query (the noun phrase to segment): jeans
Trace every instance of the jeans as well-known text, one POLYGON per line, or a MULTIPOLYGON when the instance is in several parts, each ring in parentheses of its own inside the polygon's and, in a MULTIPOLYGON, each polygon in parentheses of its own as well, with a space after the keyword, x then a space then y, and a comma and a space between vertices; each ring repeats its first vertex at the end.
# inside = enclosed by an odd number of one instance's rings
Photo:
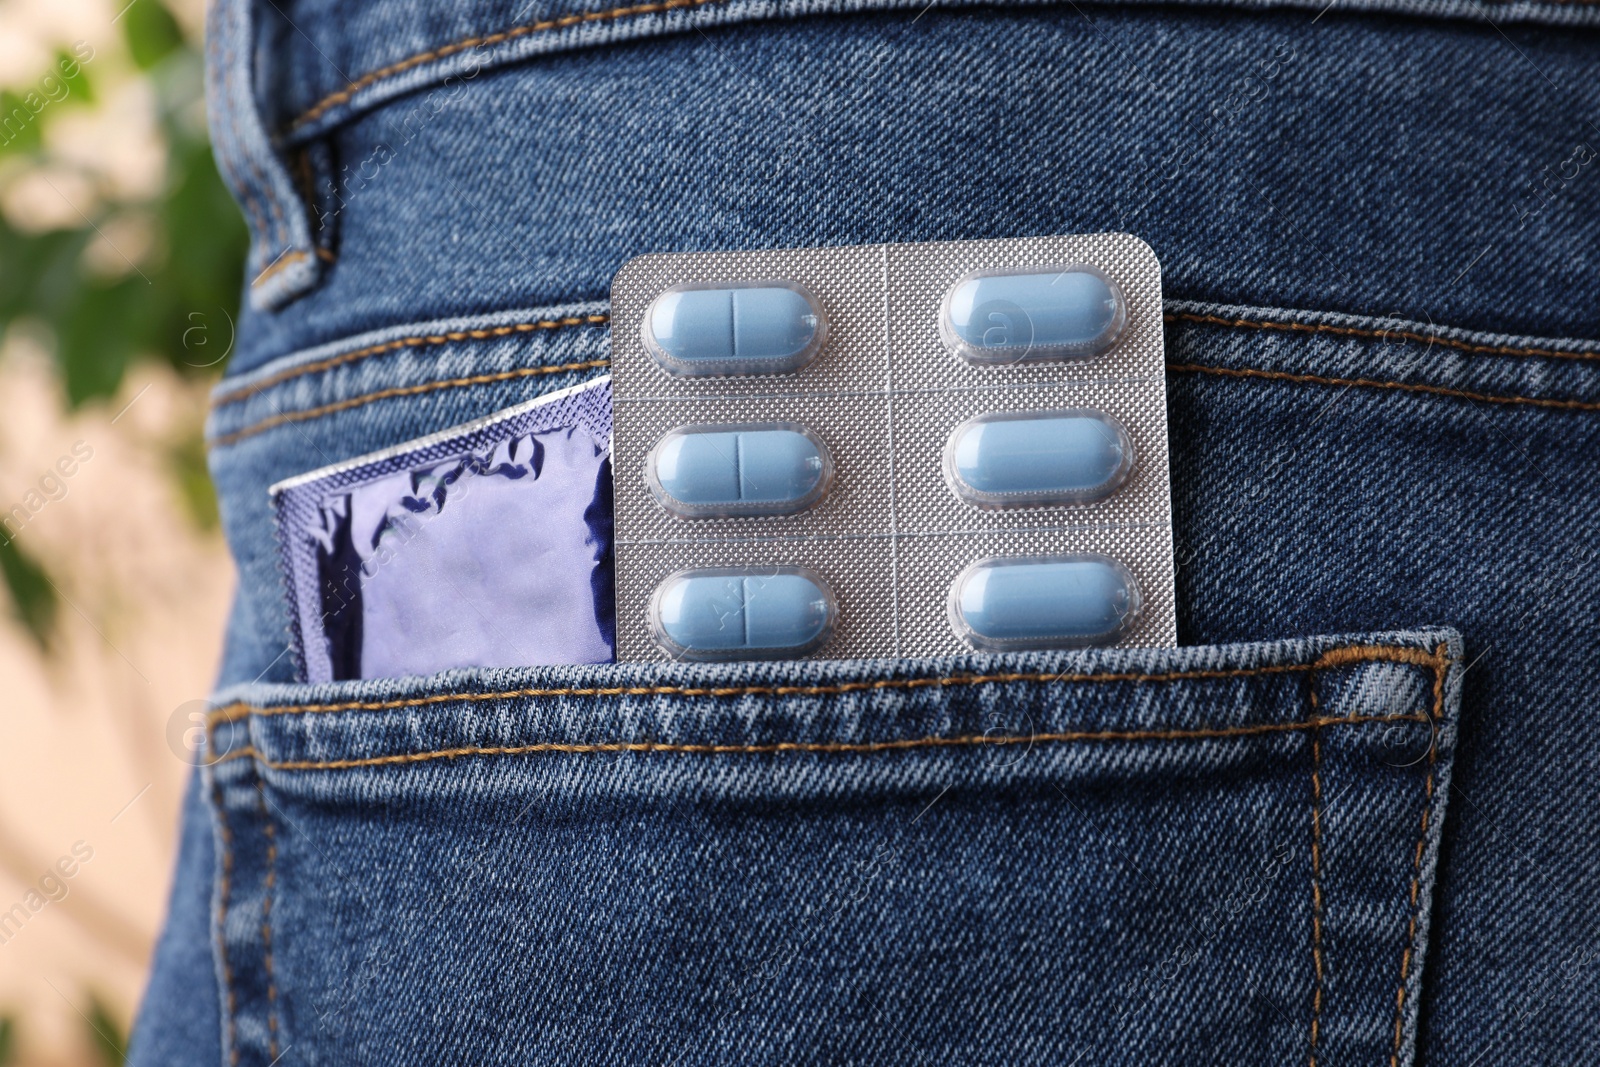
POLYGON ((1596 549, 1600 542, 1600 109, 1595 4, 1428 2, 945 5, 681 0, 627 7, 220 1, 212 17, 211 119, 220 158, 255 236, 238 346, 210 417, 211 463, 241 580, 209 726, 209 758, 190 790, 167 927, 134 1036, 132 1063, 915 1063, 1537 1064, 1578 1062, 1600 1051, 1594 1007, 1600 832, 1585 812, 1600 733, 1585 698, 1600 690, 1596 549), (292 681, 267 485, 605 374, 608 278, 642 252, 1108 231, 1136 233, 1163 261, 1180 649, 839 662, 542 667, 303 686, 292 681))

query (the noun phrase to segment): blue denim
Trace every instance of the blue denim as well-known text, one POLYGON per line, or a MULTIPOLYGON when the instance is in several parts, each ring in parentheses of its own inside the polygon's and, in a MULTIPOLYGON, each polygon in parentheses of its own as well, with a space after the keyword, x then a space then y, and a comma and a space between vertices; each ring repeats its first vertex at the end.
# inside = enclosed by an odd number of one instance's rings
POLYGON ((1380 1062, 1414 1021, 1419 968, 1404 979, 1410 1009, 1395 1010, 1404 958, 1421 953, 1433 864, 1453 754, 1460 643, 1448 630, 1215 648, 948 660, 522 669, 307 688, 252 684, 220 693, 208 773, 227 877, 216 898, 228 1046, 250 1065, 288 1056, 329 1063, 916 1063, 935 1058, 964 1063, 1050 1064, 1134 1057, 1267 1065, 1297 1058, 1315 1025, 1326 1061, 1380 1062))
MULTIPOLYGON (((1598 5, 1545 3, 908 6, 665 3, 646 9, 222 2, 232 90, 213 99, 219 147, 245 206, 260 187, 307 227, 305 274, 279 269, 257 291, 210 421, 212 466, 241 583, 222 666, 209 765, 188 806, 171 912, 135 1037, 132 1062, 973 1063, 1538 1064, 1581 1062, 1600 1052, 1593 993, 1600 837, 1587 795, 1600 733, 1586 698, 1599 690, 1600 222, 1598 5), (292 684, 267 485, 605 374, 607 280, 639 252, 1104 231, 1135 232, 1164 262, 1180 649, 804 664, 535 668, 304 687, 292 684)), ((256 262, 285 243, 258 201, 256 262)))

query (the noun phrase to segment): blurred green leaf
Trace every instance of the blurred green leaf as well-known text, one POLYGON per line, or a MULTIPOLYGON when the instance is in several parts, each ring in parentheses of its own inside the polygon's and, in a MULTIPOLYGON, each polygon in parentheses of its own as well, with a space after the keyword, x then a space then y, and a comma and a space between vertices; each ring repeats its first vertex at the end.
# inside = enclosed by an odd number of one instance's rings
POLYGON ((227 324, 236 318, 249 235, 238 208, 220 177, 208 142, 192 138, 175 139, 171 156, 172 185, 160 208, 159 219, 167 252, 161 280, 171 288, 170 308, 161 338, 164 352, 175 366, 207 365, 219 352, 197 353, 184 348, 184 334, 193 324, 189 313, 199 312, 215 327, 207 343, 215 350, 226 350, 232 343, 232 328, 227 324))
POLYGON ((13 1018, 9 1016, 0 1016, 0 1067, 10 1064, 15 1059, 15 1024, 13 1018))
POLYGON ((121 1067, 125 1061, 127 1041, 120 1028, 110 1014, 104 1003, 95 995, 91 993, 88 1020, 92 1040, 104 1063, 109 1067, 121 1067))
POLYGON ((58 605, 55 591, 42 567, 17 548, 15 530, 0 532, 0 571, 11 597, 14 612, 40 647, 48 645, 58 605))
MULTIPOLYGON (((130 49, 147 74, 157 91, 158 119, 167 148, 167 180, 156 199, 132 203, 107 202, 91 212, 93 223, 38 234, 18 231, 0 215, 0 331, 23 316, 40 321, 54 337, 54 356, 70 404, 114 395, 132 359, 157 357, 184 374, 213 374, 231 348, 249 236, 241 215, 219 174, 194 105, 202 86, 199 50, 184 44, 179 27, 160 0, 136 0, 121 18, 130 49), (84 253, 126 212, 151 230, 149 253, 126 265, 115 250, 89 270, 84 253), (117 277, 105 277, 107 262, 117 277)), ((39 146, 39 125, 56 114, 48 108, 36 118, 21 98, 0 92, 0 104, 19 106, 26 123, 14 122, 11 151, 36 151, 39 146)), ((82 64, 70 83, 75 93, 88 91, 87 73, 82 64)), ((5 112, 0 111, 0 142, 8 135, 5 112)), ((197 517, 207 514, 207 506, 196 497, 197 517)))
POLYGON ((9 90, 0 90, 0 153, 37 151, 41 142, 38 115, 28 104, 23 96, 9 90))
POLYGON ((126 42, 133 60, 141 69, 148 70, 184 43, 181 28, 170 12, 160 0, 134 0, 121 19, 126 42))
POLYGON ((161 304, 167 295, 135 273, 107 285, 90 281, 78 288, 55 324, 57 336, 57 357, 69 403, 75 406, 92 397, 109 397, 114 393, 138 344, 151 335, 151 320, 162 312, 161 304))
POLYGON ((9 227, 0 215, 0 327, 12 319, 29 313, 51 320, 78 283, 79 257, 93 231, 53 231, 43 234, 22 234, 9 227))
POLYGON ((67 87, 70 99, 80 103, 92 103, 95 98, 91 84, 85 68, 75 57, 63 50, 58 50, 55 56, 55 63, 52 71, 67 87))
POLYGON ((216 529, 219 521, 218 503, 207 467, 205 445, 202 432, 198 426, 194 432, 181 438, 172 445, 168 453, 168 463, 190 517, 200 529, 208 531, 216 529))

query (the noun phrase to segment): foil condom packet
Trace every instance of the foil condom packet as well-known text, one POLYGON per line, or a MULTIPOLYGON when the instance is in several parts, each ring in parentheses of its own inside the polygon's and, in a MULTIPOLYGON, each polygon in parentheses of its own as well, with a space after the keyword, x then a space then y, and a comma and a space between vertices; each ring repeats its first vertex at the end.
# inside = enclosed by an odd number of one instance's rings
POLYGON ((525 402, 442 432, 294 477, 271 487, 299 680, 315 682, 430 674, 449 669, 610 662, 614 653, 610 376, 525 402))

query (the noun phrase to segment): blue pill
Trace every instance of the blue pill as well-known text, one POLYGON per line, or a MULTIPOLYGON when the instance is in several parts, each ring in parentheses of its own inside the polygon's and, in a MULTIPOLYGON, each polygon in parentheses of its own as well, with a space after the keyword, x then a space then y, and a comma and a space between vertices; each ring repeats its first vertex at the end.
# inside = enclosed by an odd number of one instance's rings
POLYGON ((979 507, 998 508, 1094 502, 1111 494, 1125 481, 1133 461, 1133 447, 1126 431, 1116 420, 1098 411, 1083 411, 981 415, 962 424, 953 432, 945 450, 946 471, 953 488, 963 499, 979 507))
POLYGON ((788 373, 806 365, 820 346, 827 326, 820 306, 810 293, 791 282, 710 288, 685 288, 666 291, 653 302, 645 318, 645 343, 658 363, 671 374, 686 376, 788 373))
POLYGON ((1041 271, 1008 273, 982 272, 965 276, 947 294, 940 326, 946 343, 969 362, 1000 363, 1090 358, 1103 352, 1115 342, 1126 321, 1126 309, 1118 287, 1095 268, 1081 266, 1041 271))
POLYGON ((1072 647, 1112 643, 1136 620, 1142 602, 1136 582, 1126 568, 1106 556, 1085 555, 1044 559, 992 559, 979 562, 963 572, 952 591, 952 611, 958 632, 980 649, 1072 647))
POLYGON ((694 659, 768 658, 803 653, 823 643, 832 628, 835 611, 833 597, 818 575, 797 567, 741 570, 723 569, 681 572, 668 578, 657 591, 653 607, 654 625, 659 640, 672 653, 694 659))
POLYGON ((824 494, 831 465, 822 442, 801 429, 785 427, 755 427, 734 429, 678 430, 666 436, 651 454, 651 486, 667 509, 688 517, 792 514, 810 507, 824 494))

